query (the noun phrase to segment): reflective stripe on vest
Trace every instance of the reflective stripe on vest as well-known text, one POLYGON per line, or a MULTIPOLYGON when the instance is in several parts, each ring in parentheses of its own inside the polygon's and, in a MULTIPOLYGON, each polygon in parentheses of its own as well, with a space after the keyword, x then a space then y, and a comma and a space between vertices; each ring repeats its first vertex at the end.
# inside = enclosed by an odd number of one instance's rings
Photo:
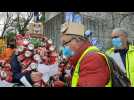
MULTIPOLYGON (((98 52, 99 50, 97 47, 94 46, 92 46, 86 49, 79 59, 77 63, 74 71, 74 73, 73 72, 72 83, 71 84, 72 87, 76 87, 78 83, 78 80, 79 80, 80 63, 83 58, 87 53, 92 52, 92 51, 95 52, 95 51, 102 55, 102 56, 104 56, 107 62, 109 61, 107 59, 106 56, 104 54, 98 52)), ((106 85, 106 87, 111 87, 111 81, 108 82, 108 84, 106 85)), ((109 65, 109 64, 108 64, 109 65)), ((110 76, 111 77, 111 76, 110 76)), ((110 79, 111 79, 111 78, 110 79)))

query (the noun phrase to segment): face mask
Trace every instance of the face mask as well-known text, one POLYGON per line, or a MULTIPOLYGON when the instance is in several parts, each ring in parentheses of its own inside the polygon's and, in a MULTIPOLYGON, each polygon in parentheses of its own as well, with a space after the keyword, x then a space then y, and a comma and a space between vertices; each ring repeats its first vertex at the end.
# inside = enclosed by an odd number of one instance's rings
POLYGON ((112 41, 113 46, 118 49, 122 47, 122 40, 119 38, 113 38, 112 41))
POLYGON ((65 46, 67 47, 62 48, 63 55, 66 57, 69 57, 74 55, 74 51, 72 51, 69 47, 65 46))

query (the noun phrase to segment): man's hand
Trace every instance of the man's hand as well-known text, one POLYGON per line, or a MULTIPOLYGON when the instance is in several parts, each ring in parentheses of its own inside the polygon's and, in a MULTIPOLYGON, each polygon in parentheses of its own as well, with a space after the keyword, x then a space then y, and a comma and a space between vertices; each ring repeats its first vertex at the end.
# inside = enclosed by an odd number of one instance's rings
POLYGON ((42 73, 38 72, 32 72, 31 74, 31 78, 33 82, 37 82, 41 80, 42 78, 42 73))
POLYGON ((64 87, 64 82, 63 82, 59 80, 58 81, 54 81, 53 86, 54 87, 64 87))

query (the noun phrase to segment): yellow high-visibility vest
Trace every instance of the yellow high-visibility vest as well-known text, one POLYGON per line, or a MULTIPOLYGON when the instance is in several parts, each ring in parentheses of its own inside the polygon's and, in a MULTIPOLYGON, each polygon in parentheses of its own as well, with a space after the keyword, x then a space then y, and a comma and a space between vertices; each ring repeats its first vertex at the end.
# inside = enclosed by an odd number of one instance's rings
MULTIPOLYGON (((128 78, 131 82, 131 87, 134 87, 134 46, 133 45, 129 45, 129 48, 126 54, 125 63, 126 61, 126 73, 128 78)), ((114 53, 114 48, 110 48, 112 49, 107 50, 106 53, 108 56, 113 57, 114 53)))
MULTIPOLYGON (((72 79, 71 87, 77 87, 78 82, 79 78, 80 67, 80 63, 83 58, 87 53, 92 52, 96 52, 105 57, 106 60, 110 70, 110 67, 108 63, 107 57, 102 53, 100 53, 98 48, 94 46, 90 46, 92 47, 87 48, 84 52, 79 59, 77 63, 73 74, 72 79)), ((112 86, 111 83, 111 77, 110 75, 110 80, 109 81, 105 87, 111 87, 112 86)))

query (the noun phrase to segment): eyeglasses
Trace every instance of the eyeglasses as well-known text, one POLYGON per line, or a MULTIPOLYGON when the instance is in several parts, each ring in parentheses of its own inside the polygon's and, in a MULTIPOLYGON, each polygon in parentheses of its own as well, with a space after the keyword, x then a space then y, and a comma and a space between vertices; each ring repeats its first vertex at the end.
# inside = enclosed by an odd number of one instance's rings
POLYGON ((65 46, 69 43, 74 39, 76 38, 73 38, 68 41, 63 43, 63 46, 65 46))
POLYGON ((113 36, 112 39, 115 38, 119 38, 119 36, 113 36))

